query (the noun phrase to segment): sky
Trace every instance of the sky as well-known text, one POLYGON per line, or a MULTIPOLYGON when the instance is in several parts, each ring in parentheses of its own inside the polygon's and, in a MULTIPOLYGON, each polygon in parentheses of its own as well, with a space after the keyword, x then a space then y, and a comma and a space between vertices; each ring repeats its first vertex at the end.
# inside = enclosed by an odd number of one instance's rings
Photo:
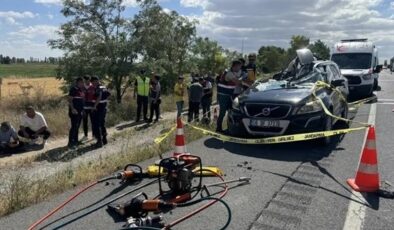
MULTIPOLYGON (((298 34, 308 36, 313 42, 319 39, 325 42, 332 48, 338 40, 352 38, 367 38, 378 46, 381 62, 394 56, 394 1, 386 0, 234 0, 159 0, 160 5, 165 9, 174 10, 187 17, 198 20, 197 34, 218 41, 220 45, 231 50, 244 51, 245 53, 256 52, 260 46, 274 45, 287 48, 292 35, 298 34)), ((61 24, 66 20, 60 12, 61 8, 61 0, 0 0, 0 54, 11 56, 28 58, 31 56, 41 58, 48 56, 62 56, 61 50, 51 50, 47 44, 47 40, 56 38, 56 32, 61 24)), ((139 11, 138 7, 134 0, 125 0, 126 9, 125 15, 131 17, 139 11)))

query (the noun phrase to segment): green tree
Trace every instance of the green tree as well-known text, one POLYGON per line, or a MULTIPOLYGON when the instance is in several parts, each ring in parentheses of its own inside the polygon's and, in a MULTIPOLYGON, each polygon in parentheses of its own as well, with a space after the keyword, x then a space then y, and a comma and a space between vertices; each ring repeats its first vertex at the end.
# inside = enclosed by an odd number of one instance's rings
POLYGON ((286 51, 282 48, 274 46, 263 46, 259 49, 257 57, 257 68, 263 72, 266 73, 270 73, 279 71, 285 67, 286 63, 287 55, 286 51))
POLYGON ((293 59, 296 55, 296 50, 304 48, 307 48, 310 42, 310 39, 303 35, 293 35, 290 42, 290 47, 287 51, 287 61, 289 61, 293 59))
POLYGON ((132 26, 123 16, 124 11, 123 0, 96 0, 86 1, 64 0, 61 12, 68 20, 66 23, 62 24, 59 32, 60 38, 55 40, 48 40, 50 47, 60 49, 64 51, 64 56, 59 64, 58 73, 58 77, 70 82, 74 76, 80 76, 84 74, 91 74, 98 75, 109 80, 115 89, 117 102, 120 103, 126 88, 124 85, 132 68, 132 63, 136 56, 133 47, 133 37, 131 36, 132 26))
POLYGON ((323 41, 319 40, 318 40, 312 44, 310 44, 308 48, 319 58, 323 60, 327 60, 330 59, 330 49, 323 41))
POLYGON ((135 39, 134 43, 138 53, 142 58, 142 62, 151 70, 159 73, 164 76, 162 83, 163 89, 170 89, 176 80, 177 76, 187 70, 187 61, 189 57, 191 45, 196 31, 194 22, 185 17, 181 16, 176 11, 165 12, 159 4, 154 0, 138 0, 142 9, 134 18, 132 23, 134 28, 133 35, 135 39))
POLYGON ((218 43, 207 38, 198 37, 195 40, 191 49, 192 55, 191 62, 193 65, 193 72, 199 72, 204 74, 209 73, 216 74, 222 71, 226 68, 226 59, 223 53, 222 48, 218 43))

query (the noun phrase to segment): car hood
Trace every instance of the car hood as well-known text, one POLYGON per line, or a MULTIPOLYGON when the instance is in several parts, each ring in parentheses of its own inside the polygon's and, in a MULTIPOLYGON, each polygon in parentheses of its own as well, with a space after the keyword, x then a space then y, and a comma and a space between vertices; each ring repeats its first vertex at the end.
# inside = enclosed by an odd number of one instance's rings
POLYGON ((352 75, 357 76, 364 75, 368 74, 370 70, 368 69, 341 69, 341 74, 344 75, 352 75))
POLYGON ((312 94, 312 85, 292 86, 288 86, 286 81, 279 81, 271 80, 264 83, 258 83, 246 91, 239 97, 240 103, 259 103, 263 102, 270 103, 297 104, 310 98, 312 94))

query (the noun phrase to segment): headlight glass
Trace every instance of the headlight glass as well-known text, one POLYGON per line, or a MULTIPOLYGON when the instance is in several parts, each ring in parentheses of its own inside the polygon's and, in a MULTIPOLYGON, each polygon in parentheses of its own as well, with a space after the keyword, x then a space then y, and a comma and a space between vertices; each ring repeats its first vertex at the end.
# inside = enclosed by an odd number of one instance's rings
POLYGON ((239 100, 237 96, 233 101, 232 104, 232 108, 236 110, 240 110, 239 100))
POLYGON ((322 110, 322 107, 319 101, 315 100, 310 100, 304 105, 298 109, 297 114, 304 114, 318 112, 322 110))
POLYGON ((361 77, 365 80, 369 80, 373 77, 372 76, 371 74, 368 74, 364 75, 361 77))

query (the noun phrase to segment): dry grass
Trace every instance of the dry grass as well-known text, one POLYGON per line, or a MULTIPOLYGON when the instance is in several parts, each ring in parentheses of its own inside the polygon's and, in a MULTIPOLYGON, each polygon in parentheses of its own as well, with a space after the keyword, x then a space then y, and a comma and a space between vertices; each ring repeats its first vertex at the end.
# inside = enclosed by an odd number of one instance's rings
POLYGON ((7 100, 14 97, 18 97, 22 96, 27 97, 36 96, 34 95, 38 93, 44 96, 60 96, 64 94, 60 88, 63 84, 63 81, 57 79, 53 77, 46 77, 44 78, 6 78, 2 80, 2 84, 0 84, 0 93, 1 91, 0 98, 2 100, 7 100))
MULTIPOLYGON (((173 141, 171 137, 159 145, 151 144, 149 145, 143 144, 139 146, 123 146, 120 152, 111 154, 111 156, 101 157, 97 160, 83 163, 75 167, 69 167, 62 171, 58 172, 50 178, 37 180, 31 180, 21 171, 15 174, 5 186, 7 188, 0 192, 0 216, 6 215, 36 203, 49 199, 54 195, 65 191, 76 186, 86 184, 91 181, 93 181, 108 175, 122 168, 125 163, 137 163, 155 156, 168 150, 172 147, 173 141)), ((186 129, 186 133, 189 141, 193 141, 202 137, 201 133, 190 129, 186 129)), ((128 132, 127 134, 128 138, 132 138, 128 132)), ((171 127, 172 123, 167 126, 171 127)))

